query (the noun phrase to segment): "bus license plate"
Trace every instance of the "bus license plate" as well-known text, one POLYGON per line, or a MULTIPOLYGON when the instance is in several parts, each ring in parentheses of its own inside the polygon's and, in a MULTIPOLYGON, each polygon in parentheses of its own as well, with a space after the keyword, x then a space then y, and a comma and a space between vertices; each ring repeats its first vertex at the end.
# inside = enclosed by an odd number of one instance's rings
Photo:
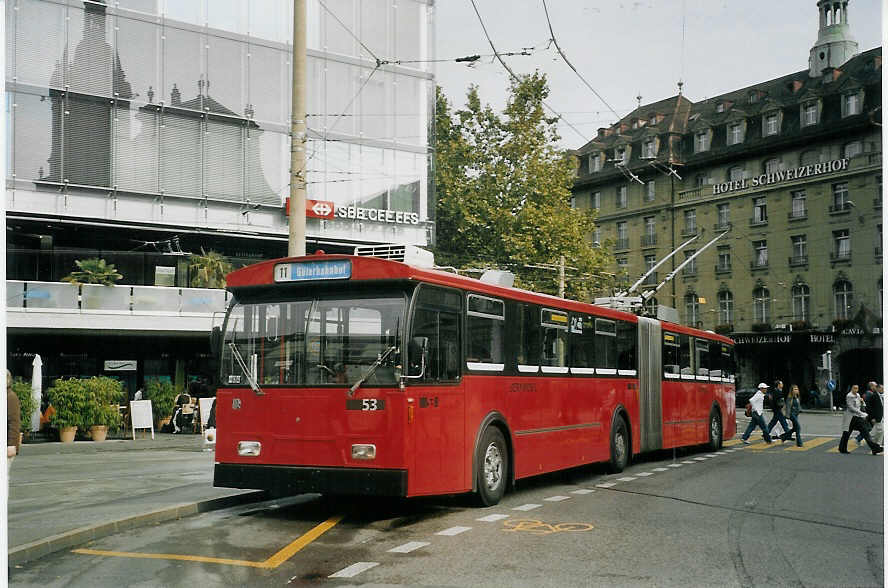
POLYGON ((346 409, 350 410, 371 411, 384 410, 385 406, 385 399, 367 398, 362 399, 346 399, 346 409))

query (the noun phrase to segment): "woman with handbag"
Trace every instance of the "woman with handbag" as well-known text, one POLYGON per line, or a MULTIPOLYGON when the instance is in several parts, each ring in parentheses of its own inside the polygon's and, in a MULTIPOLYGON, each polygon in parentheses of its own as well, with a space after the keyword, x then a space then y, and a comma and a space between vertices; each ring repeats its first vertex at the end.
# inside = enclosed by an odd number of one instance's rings
POLYGON ((750 399, 749 404, 750 421, 745 432, 742 437, 743 444, 750 444, 748 438, 757 425, 762 429, 766 443, 772 443, 771 439, 763 418, 764 393, 769 387, 764 383, 760 383, 756 392, 750 399))
POLYGON ((801 428, 799 423, 798 416, 801 411, 801 402, 799 389, 797 385, 792 385, 787 401, 788 401, 789 417, 793 426, 792 430, 788 431, 782 436, 782 440, 790 440, 794 432, 796 436, 796 443, 798 447, 802 447, 803 445, 800 435, 801 428))

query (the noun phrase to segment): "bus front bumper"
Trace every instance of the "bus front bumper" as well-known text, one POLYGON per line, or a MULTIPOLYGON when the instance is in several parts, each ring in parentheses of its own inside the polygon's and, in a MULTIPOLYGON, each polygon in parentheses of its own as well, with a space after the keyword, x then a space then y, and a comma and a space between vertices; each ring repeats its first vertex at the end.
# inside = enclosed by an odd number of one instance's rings
POLYGON ((345 494, 405 497, 407 492, 407 470, 356 468, 347 468, 217 463, 214 470, 214 487, 223 487, 264 490, 275 496, 287 496, 305 493, 345 494))

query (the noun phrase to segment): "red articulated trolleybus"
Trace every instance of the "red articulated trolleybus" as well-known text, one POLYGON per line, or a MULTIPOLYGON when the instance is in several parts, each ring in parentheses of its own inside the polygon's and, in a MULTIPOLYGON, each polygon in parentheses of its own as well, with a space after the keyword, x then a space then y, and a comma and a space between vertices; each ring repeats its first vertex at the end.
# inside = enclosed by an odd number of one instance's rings
POLYGON ((714 450, 735 433, 733 341, 723 336, 627 313, 380 258, 319 254, 262 262, 230 273, 226 282, 234 297, 221 331, 213 332, 221 368, 218 399, 214 486, 264 489, 277 496, 303 493, 360 494, 407 497, 475 492, 483 505, 496 504, 515 480, 594 462, 607 462, 619 473, 636 453, 706 443, 714 450))

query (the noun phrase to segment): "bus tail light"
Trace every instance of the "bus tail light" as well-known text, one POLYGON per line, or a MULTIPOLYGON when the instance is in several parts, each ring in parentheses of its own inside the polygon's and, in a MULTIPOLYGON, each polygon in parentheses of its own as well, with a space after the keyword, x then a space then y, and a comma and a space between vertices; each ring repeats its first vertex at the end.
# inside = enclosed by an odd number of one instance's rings
POLYGON ((261 451, 261 443, 258 441, 240 441, 237 446, 237 451, 239 456, 244 456, 255 457, 260 455, 261 451))
POLYGON ((372 444, 356 444, 351 446, 351 453, 352 459, 361 460, 373 460, 376 456, 376 447, 372 444))

